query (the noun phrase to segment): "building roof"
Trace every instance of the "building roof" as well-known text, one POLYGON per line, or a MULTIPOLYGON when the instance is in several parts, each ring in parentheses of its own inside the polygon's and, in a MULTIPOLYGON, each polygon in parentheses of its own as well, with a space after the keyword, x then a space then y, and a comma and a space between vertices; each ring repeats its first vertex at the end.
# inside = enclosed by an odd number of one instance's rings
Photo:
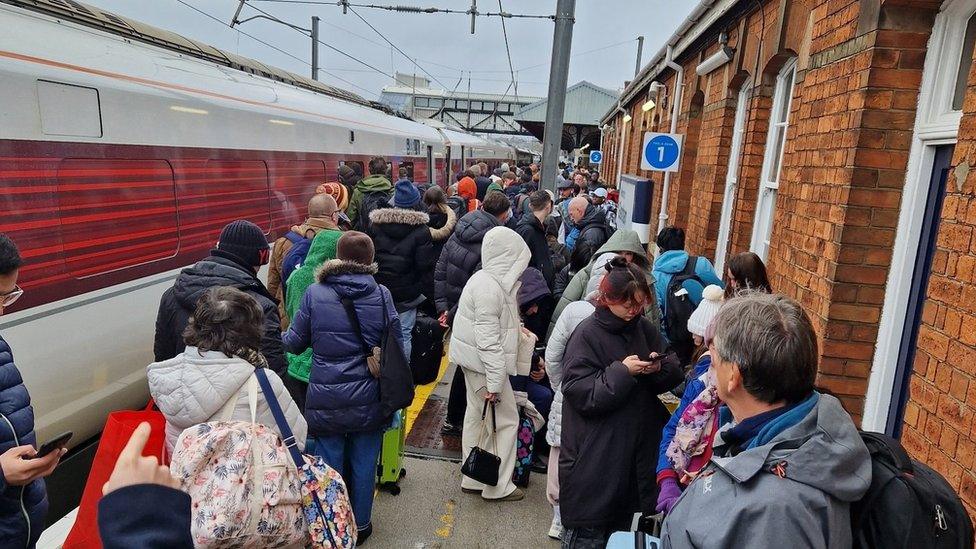
MULTIPOLYGON (((601 117, 611 105, 615 105, 619 95, 616 92, 600 87, 586 81, 582 81, 568 88, 565 95, 564 125, 586 125, 599 126, 601 117)), ((523 108, 515 114, 515 120, 519 122, 545 122, 548 99, 544 98, 523 108)))

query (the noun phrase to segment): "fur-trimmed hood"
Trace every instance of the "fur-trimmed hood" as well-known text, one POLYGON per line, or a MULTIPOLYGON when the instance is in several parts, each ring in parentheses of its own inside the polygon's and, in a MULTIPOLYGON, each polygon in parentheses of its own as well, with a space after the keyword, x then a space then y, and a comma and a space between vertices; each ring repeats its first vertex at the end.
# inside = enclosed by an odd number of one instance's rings
POLYGON ((370 213, 370 220, 374 225, 383 224, 399 224, 413 226, 427 225, 430 219, 427 213, 420 211, 397 208, 385 208, 375 210, 370 213))
POLYGON ((378 270, 378 265, 374 263, 370 265, 365 265, 356 262, 338 259, 334 259, 325 262, 316 272, 316 278, 318 282, 323 283, 327 277, 343 275, 375 275, 378 270))

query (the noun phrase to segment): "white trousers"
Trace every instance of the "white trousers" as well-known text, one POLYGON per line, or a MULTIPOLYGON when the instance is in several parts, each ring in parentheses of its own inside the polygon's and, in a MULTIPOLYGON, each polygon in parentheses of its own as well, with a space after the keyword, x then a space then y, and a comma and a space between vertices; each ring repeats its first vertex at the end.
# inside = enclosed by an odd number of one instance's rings
POLYGON ((491 431, 491 412, 490 407, 485 418, 489 429, 484 428, 481 417, 485 401, 483 396, 486 390, 486 375, 457 366, 462 370, 465 379, 467 403, 464 419, 462 437, 462 462, 475 446, 496 454, 501 458, 499 473, 499 480, 496 486, 487 486, 463 475, 461 485, 463 489, 480 490, 484 499, 497 499, 505 497, 512 493, 516 488, 512 481, 516 459, 516 443, 519 418, 514 395, 510 383, 504 383, 498 401, 495 405, 495 418, 497 422, 493 442, 491 431))

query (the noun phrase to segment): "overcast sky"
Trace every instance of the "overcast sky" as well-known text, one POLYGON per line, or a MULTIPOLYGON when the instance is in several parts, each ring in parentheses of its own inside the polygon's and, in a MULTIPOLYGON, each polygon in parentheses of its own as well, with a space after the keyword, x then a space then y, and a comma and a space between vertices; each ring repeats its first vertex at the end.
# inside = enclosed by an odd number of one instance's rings
MULTIPOLYGON (((391 84, 393 70, 413 74, 415 65, 384 42, 382 35, 418 62, 417 74, 423 76, 423 68, 436 78, 431 87, 453 89, 466 90, 470 70, 472 91, 504 93, 511 82, 500 17, 478 17, 476 35, 470 35, 470 18, 465 15, 443 14, 408 14, 361 8, 356 10, 383 35, 378 34, 350 11, 346 16, 331 1, 324 5, 310 5, 264 0, 248 0, 255 7, 296 25, 309 27, 311 15, 321 16, 320 39, 384 73, 378 72, 324 46, 320 46, 320 68, 330 74, 321 74, 319 79, 374 99, 383 86, 391 84)), ((698 0, 577 0, 569 85, 584 79, 611 89, 621 89, 624 81, 633 77, 638 35, 645 35, 644 62, 654 55, 689 13, 698 0)), ((241 29, 293 55, 278 52, 181 4, 179 0, 83 0, 88 3, 303 75, 310 72, 310 39, 285 26, 263 20, 248 21, 241 29)), ((546 96, 552 44, 553 22, 543 19, 508 19, 506 25, 520 95, 546 96)), ((555 11, 556 0, 501 0, 506 12, 549 15, 555 11)), ((238 4, 237 0, 181 0, 229 23, 238 4)), ((431 6, 464 10, 471 4, 466 0, 354 0, 360 4, 431 6)), ((498 0, 480 0, 478 10, 498 12, 498 0)), ((259 14, 258 10, 246 5, 240 19, 259 14)))

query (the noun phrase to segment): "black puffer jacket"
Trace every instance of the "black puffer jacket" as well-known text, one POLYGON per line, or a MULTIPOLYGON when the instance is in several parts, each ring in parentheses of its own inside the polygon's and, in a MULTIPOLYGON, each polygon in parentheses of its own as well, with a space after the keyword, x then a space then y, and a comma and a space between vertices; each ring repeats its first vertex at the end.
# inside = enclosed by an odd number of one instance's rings
POLYGON ((471 275, 480 268, 482 239, 489 230, 500 225, 499 219, 482 210, 476 210, 465 215, 458 221, 455 231, 445 245, 437 262, 434 274, 435 302, 438 313, 451 312, 457 306, 463 289, 471 275))
POLYGON ((576 242, 585 241, 589 242, 594 250, 598 249, 606 243, 609 238, 611 232, 606 222, 606 212, 601 208, 589 205, 583 217, 577 225, 580 229, 580 234, 576 242))
POLYGON ((631 355, 646 357, 652 352, 664 353, 665 343, 654 323, 641 316, 625 322, 604 307, 599 308, 579 325, 570 338, 564 353, 562 387, 563 398, 559 468, 561 517, 565 528, 626 526, 635 511, 653 514, 657 496, 655 470, 662 430, 671 415, 657 397, 682 382, 683 375, 677 361, 665 361, 657 373, 631 376, 622 360, 631 355))
POLYGON ((520 219, 516 227, 516 231, 525 241, 531 253, 530 267, 538 269, 542 274, 549 288, 553 288, 556 271, 553 265, 549 247, 544 228, 535 215, 527 214, 520 219))
POLYGON ((155 362, 159 362, 173 358, 183 351, 186 346, 182 335, 201 295, 210 288, 218 286, 234 287, 254 297, 262 309, 265 317, 261 351, 271 369, 284 379, 287 367, 282 348, 281 330, 276 301, 251 269, 238 263, 231 255, 213 249, 210 256, 183 270, 177 278, 172 288, 165 291, 161 299, 157 318, 154 345, 155 362))
POLYGON ((375 248, 375 259, 379 269, 375 277, 377 282, 388 288, 399 311, 415 308, 423 301, 422 297, 424 273, 432 271, 437 258, 428 225, 429 217, 427 213, 412 210, 396 208, 386 208, 373 211, 370 215, 371 224, 370 232, 375 248))

